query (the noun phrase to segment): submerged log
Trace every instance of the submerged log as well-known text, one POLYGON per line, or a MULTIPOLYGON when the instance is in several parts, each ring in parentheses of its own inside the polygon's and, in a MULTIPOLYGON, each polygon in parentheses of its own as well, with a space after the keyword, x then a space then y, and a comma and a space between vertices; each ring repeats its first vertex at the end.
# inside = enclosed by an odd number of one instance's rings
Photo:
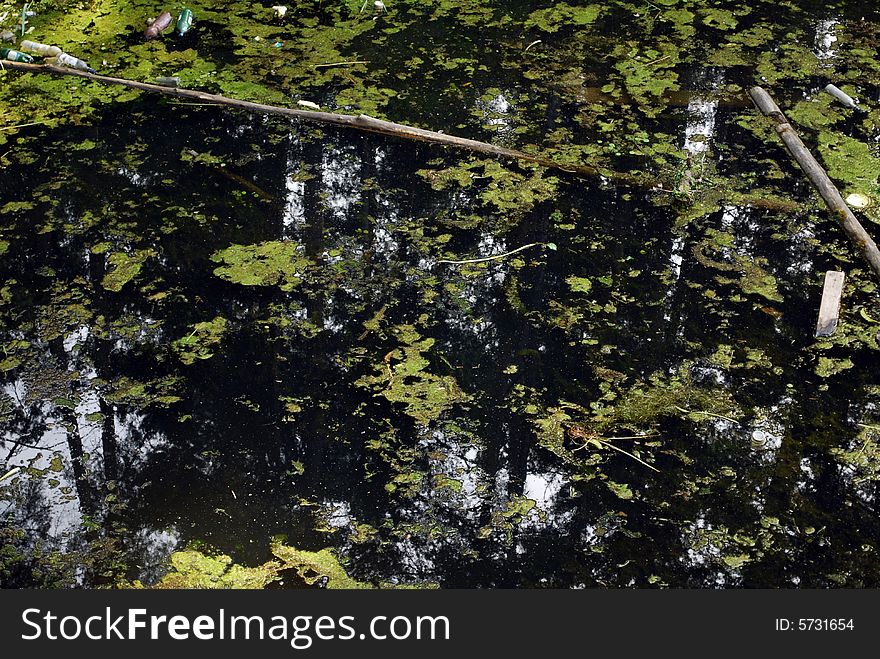
POLYGON ((792 156, 824 200, 827 206, 857 249, 870 266, 876 275, 880 278, 880 250, 849 208, 826 172, 809 151, 769 94, 760 87, 756 86, 749 90, 749 94, 759 110, 774 122, 776 131, 792 156))

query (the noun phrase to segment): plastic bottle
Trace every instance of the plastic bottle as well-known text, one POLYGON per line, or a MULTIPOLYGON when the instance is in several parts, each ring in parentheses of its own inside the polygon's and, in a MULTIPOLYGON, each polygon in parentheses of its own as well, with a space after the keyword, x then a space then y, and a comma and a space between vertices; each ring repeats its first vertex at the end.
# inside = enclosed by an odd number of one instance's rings
POLYGON ((62 52, 54 59, 58 64, 72 68, 89 72, 90 73, 96 73, 96 70, 91 68, 87 63, 82 60, 62 52))
POLYGON ((21 41, 20 48, 23 50, 36 53, 45 56, 56 57, 62 53, 62 50, 58 47, 44 44, 28 40, 21 41))
POLYGON ((24 53, 19 52, 19 51, 7 48, 0 48, 0 59, 3 59, 16 62, 29 63, 33 63, 34 61, 33 57, 24 53))
POLYGON ((825 91, 840 101, 846 107, 854 109, 858 109, 858 105, 854 99, 841 90, 836 86, 832 84, 826 84, 825 91))
POLYGON ((176 32, 181 36, 185 35, 191 28, 193 20, 193 14, 191 10, 187 8, 183 8, 178 16, 176 24, 176 32))
POLYGON ((169 27, 172 21, 171 13, 166 11, 160 14, 146 29, 144 33, 145 39, 150 40, 156 38, 160 33, 169 27))

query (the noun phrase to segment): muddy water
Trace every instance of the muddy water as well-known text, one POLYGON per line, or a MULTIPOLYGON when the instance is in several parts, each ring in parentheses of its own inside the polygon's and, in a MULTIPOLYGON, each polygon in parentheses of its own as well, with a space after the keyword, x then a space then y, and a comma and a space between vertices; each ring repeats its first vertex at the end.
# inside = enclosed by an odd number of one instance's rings
MULTIPOLYGON (((740 7, 669 2, 532 7, 521 3, 402 3, 339 51, 375 63, 364 89, 381 117, 643 175, 644 187, 618 186, 611 175, 596 180, 407 142, 143 97, 103 105, 85 120, 18 129, 7 143, 0 189, 0 371, 0 581, 5 587, 154 583, 167 572, 172 552, 192 548, 251 567, 269 560, 272 537, 305 551, 331 548, 353 578, 374 583, 436 583, 446 587, 878 586, 877 480, 880 476, 877 288, 760 119, 740 101, 743 86, 762 81, 794 115, 844 191, 878 195, 876 84, 870 66, 879 23, 855 4, 740 7), (841 327, 827 342, 812 338, 823 273, 838 268, 848 273, 841 327), (868 112, 853 115, 817 92, 831 79, 857 93, 868 112)), ((195 24, 199 57, 235 67, 236 57, 217 39, 222 23, 195 24)), ((305 96, 335 109, 352 109, 350 83, 340 77, 316 82, 305 96)), ((333 21, 316 8, 317 28, 333 21)))

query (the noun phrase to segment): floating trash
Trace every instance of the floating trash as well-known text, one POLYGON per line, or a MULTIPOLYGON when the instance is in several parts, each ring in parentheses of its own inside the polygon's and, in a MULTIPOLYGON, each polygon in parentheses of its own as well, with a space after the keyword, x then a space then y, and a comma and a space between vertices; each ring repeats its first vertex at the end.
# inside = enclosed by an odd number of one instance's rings
POLYGON ((12 42, 16 39, 14 33, 8 30, 3 30, 0 34, 0 39, 4 42, 12 42))
POLYGON ((837 99, 845 106, 849 108, 856 109, 858 108, 857 103, 854 99, 841 90, 833 84, 829 84, 823 89, 828 93, 837 99))
POLYGON ((854 193, 847 196, 845 200, 848 205, 855 208, 865 208, 871 205, 871 199, 866 195, 858 193, 854 193))
MULTIPOLYGON (((375 12, 378 13, 387 12, 387 8, 382 0, 375 0, 373 4, 375 12)), ((366 8, 370 0, 364 0, 364 2, 359 13, 362 13, 366 8)))
POLYGON ((31 56, 13 49, 7 48, 0 48, 0 59, 4 59, 10 61, 26 63, 33 63, 34 59, 31 56))
POLYGON ((313 102, 305 100, 298 100, 297 102, 300 106, 315 110, 320 110, 320 106, 313 102))
POLYGON ((180 78, 175 76, 176 77, 157 77, 156 82, 158 85, 170 87, 178 87, 180 84, 180 78))
POLYGON ((79 70, 86 71, 93 74, 97 71, 90 67, 85 61, 62 52, 54 59, 56 63, 61 65, 79 70))
POLYGON ((58 47, 28 40, 21 41, 20 48, 23 50, 36 53, 45 56, 56 57, 62 53, 62 50, 58 47))
POLYGON ((183 8, 177 18, 175 30, 179 36, 184 36, 191 28, 193 20, 193 12, 187 8, 183 8))
POLYGON ((771 438, 771 436, 766 432, 762 430, 754 430, 751 435, 751 445, 753 449, 763 449, 767 447, 771 438))
POLYGON ((159 36, 159 34, 170 26, 172 21, 172 15, 166 11, 159 15, 155 20, 151 21, 144 33, 146 40, 150 40, 159 36))
POLYGON ((287 12, 288 8, 285 6, 276 5, 271 7, 275 14, 276 18, 280 19, 284 18, 287 12))

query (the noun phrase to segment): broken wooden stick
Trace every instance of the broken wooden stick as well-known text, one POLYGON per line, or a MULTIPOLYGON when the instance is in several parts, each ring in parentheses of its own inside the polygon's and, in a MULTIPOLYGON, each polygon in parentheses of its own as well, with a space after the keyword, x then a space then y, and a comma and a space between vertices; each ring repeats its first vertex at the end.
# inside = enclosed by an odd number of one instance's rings
POLYGON ((749 90, 749 94, 759 110, 774 121, 776 131, 792 156, 824 200, 827 206, 850 239, 878 277, 880 277, 880 250, 849 208, 826 172, 811 154, 769 94, 762 87, 756 86, 749 90))
POLYGON ((824 337, 831 336, 837 328, 844 280, 845 276, 843 272, 837 271, 827 271, 825 277, 819 314, 816 328, 815 337, 824 337))
POLYGON ((637 184, 640 180, 634 175, 602 169, 589 165, 575 165, 558 163, 548 158, 498 146, 483 142, 377 119, 364 114, 352 115, 281 107, 245 101, 199 91, 159 85, 89 73, 75 69, 44 64, 30 64, 3 60, 2 67, 28 72, 78 77, 104 84, 117 85, 179 98, 193 99, 211 104, 230 107, 252 112, 285 116, 312 122, 352 128, 400 138, 444 145, 504 158, 531 162, 546 167, 587 176, 603 176, 622 183, 637 184))

